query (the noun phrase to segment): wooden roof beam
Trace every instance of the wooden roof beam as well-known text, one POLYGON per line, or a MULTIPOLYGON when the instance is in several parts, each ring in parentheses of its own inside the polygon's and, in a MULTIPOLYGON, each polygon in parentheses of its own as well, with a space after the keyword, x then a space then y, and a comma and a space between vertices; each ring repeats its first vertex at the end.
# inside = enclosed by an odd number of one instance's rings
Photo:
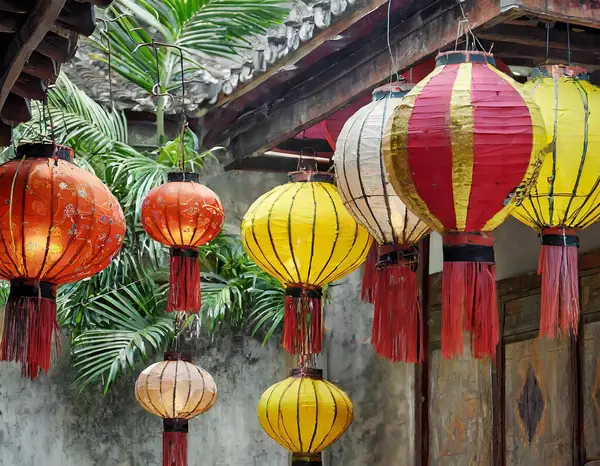
POLYGON ((32 0, 0 0, 0 10, 2 11, 14 13, 25 14, 29 11, 33 2, 32 0))
POLYGON ((18 78, 24 65, 32 53, 40 43, 61 12, 66 0, 39 0, 31 10, 27 18, 19 30, 5 49, 4 56, 0 58, 0 103, 0 109, 2 109, 9 95, 11 90, 18 78))
MULTIPOLYGON (((267 103, 242 117, 231 127, 229 150, 235 159, 259 155, 285 141, 300 131, 309 127, 335 113, 367 90, 371 89, 389 77, 390 53, 387 48, 387 40, 385 36, 379 40, 369 43, 355 53, 350 55, 276 101, 267 103)), ((391 49, 398 70, 405 70, 455 41, 457 24, 461 14, 460 5, 454 0, 441 0, 434 2, 394 28, 390 35, 391 49)), ((462 4, 473 28, 494 20, 501 20, 500 0, 468 0, 462 4)))
POLYGON ((588 26, 595 28, 600 28, 600 2, 597 0, 580 0, 576 1, 568 0, 501 0, 501 6, 504 11, 515 10, 521 12, 522 15, 528 15, 553 21, 557 21, 588 26))

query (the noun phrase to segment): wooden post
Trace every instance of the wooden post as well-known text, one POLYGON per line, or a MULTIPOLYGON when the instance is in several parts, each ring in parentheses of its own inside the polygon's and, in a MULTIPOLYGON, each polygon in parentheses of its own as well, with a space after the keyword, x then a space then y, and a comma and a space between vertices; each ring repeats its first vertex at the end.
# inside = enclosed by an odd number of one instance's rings
POLYGON ((498 302, 499 314, 499 320, 500 342, 498 346, 495 359, 492 365, 492 464, 495 466, 505 466, 506 435, 505 420, 505 348, 503 339, 504 329, 504 306, 502 302, 498 302))
POLYGON ((415 466, 428 466, 429 462, 429 358, 430 354, 429 341, 429 273, 430 249, 430 235, 421 240, 419 259, 419 275, 420 295, 424 327, 423 334, 423 344, 424 352, 423 363, 415 365, 415 401, 414 406, 415 414, 415 458, 414 462, 415 466))

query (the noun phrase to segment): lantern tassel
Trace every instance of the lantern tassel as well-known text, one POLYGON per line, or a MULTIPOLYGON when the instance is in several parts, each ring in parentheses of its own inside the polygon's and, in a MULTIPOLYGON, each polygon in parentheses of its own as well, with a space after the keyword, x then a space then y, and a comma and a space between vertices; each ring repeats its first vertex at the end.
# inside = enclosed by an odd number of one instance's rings
POLYGON ((21 367, 22 376, 34 379, 38 377, 40 368, 47 374, 50 367, 53 336, 59 351, 58 326, 56 315, 55 286, 49 283, 23 280, 12 280, 10 294, 5 307, 3 330, 0 346, 0 360, 19 362, 21 367))
POLYGON ((423 358, 423 328, 422 315, 418 292, 418 282, 416 274, 416 268, 418 252, 415 248, 402 250, 397 246, 381 246, 377 271, 375 296, 374 317, 372 331, 372 344, 377 353, 381 356, 392 361, 399 361, 411 363, 421 362, 423 358))
POLYGON ((293 355, 297 354, 304 355, 318 354, 322 352, 323 323, 321 294, 321 290, 310 290, 294 287, 288 287, 286 290, 284 315, 284 326, 282 344, 283 348, 289 353, 293 355))
POLYGON ((496 294, 495 271, 493 248, 493 239, 489 235, 480 236, 476 234, 461 233, 444 237, 444 260, 442 286, 442 352, 446 360, 464 353, 463 331, 468 332, 470 336, 471 352, 476 359, 494 357, 499 340, 499 324, 496 294))
POLYGON ((365 260, 361 292, 361 301, 368 303, 373 304, 377 279, 377 272, 378 250, 377 245, 374 241, 365 260))
POLYGON ((577 338, 580 315, 578 276, 578 254, 577 250, 579 243, 575 231, 556 228, 543 230, 542 237, 542 246, 539 260, 538 273, 542 277, 541 297, 540 336, 554 338, 572 333, 577 338))
POLYGON ((171 247, 170 274, 170 289, 167 310, 167 312, 176 312, 199 313, 201 306, 200 271, 197 249, 190 249, 171 247))
POLYGON ((188 429, 188 421, 181 419, 163 419, 164 428, 163 437, 163 466, 187 466, 187 453, 188 447, 187 443, 188 429))

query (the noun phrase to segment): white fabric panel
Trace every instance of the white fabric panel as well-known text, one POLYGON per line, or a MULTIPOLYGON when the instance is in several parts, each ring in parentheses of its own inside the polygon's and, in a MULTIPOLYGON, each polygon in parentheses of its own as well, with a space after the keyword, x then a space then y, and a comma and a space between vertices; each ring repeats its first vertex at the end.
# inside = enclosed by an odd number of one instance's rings
POLYGON ((390 243, 413 243, 429 232, 428 227, 409 211, 395 194, 391 185, 388 181, 382 158, 381 146, 383 133, 387 121, 400 101, 400 98, 387 98, 371 103, 358 111, 347 121, 338 138, 334 160, 338 189, 346 207, 356 221, 366 228, 379 244, 390 243))

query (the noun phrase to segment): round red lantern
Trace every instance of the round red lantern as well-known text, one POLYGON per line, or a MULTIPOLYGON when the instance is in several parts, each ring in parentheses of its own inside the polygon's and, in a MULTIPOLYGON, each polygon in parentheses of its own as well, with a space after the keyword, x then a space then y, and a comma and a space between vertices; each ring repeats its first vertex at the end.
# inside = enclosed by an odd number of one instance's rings
POLYGON ((18 147, 16 158, 0 166, 0 278, 10 281, 10 294, 6 305, 1 347, 1 360, 21 362, 23 376, 37 377, 40 368, 47 372, 50 365, 50 355, 53 335, 58 329, 56 318, 56 286, 92 276, 106 267, 121 248, 125 232, 125 219, 119 203, 106 186, 93 174, 71 163, 74 154, 70 148, 44 144, 29 144, 18 147))
POLYGON ((524 197, 537 177, 543 156, 548 151, 544 124, 540 110, 520 84, 496 69, 493 55, 484 52, 453 51, 438 54, 435 70, 413 88, 396 109, 387 126, 384 141, 384 156, 389 179, 397 194, 410 210, 443 236, 444 252, 442 322, 442 350, 445 357, 463 353, 463 330, 471 334, 472 355, 479 358, 494 355, 499 339, 499 334, 495 282, 495 267, 492 232, 501 223, 524 197))
POLYGON ((198 260, 198 247, 209 242, 219 234, 224 222, 224 211, 219 197, 207 187, 199 183, 198 173, 169 173, 167 183, 151 190, 143 201, 142 210, 142 219, 143 227, 151 238, 171 248, 170 275, 170 288, 167 311, 172 312, 180 312, 199 313, 201 305, 200 280, 200 270, 198 260))

